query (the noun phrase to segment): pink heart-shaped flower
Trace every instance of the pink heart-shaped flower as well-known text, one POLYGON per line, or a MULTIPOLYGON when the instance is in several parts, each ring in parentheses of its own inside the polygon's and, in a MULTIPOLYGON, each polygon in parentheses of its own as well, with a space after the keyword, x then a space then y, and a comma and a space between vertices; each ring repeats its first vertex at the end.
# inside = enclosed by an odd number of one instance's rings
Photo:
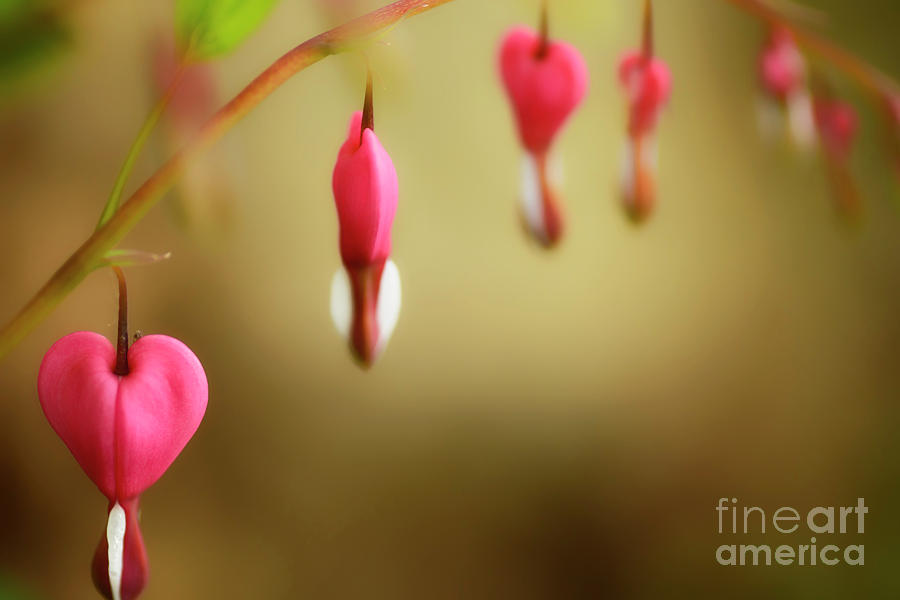
POLYGON ((504 36, 500 49, 499 64, 501 75, 516 116, 521 140, 526 149, 535 154, 541 154, 547 151, 553 140, 567 120, 583 99, 587 90, 589 77, 586 64, 579 51, 569 44, 557 41, 548 41, 545 51, 541 54, 542 36, 527 27, 520 26, 512 29, 504 36))
POLYGON ((129 374, 121 377, 115 374, 116 350, 106 338, 94 332, 76 332, 62 338, 52 346, 43 359, 38 378, 38 395, 46 417, 88 476, 109 500, 128 499, 138 496, 158 479, 175 459, 195 432, 206 410, 208 394, 207 380, 199 359, 181 342, 168 336, 150 335, 137 340, 128 351, 129 374))

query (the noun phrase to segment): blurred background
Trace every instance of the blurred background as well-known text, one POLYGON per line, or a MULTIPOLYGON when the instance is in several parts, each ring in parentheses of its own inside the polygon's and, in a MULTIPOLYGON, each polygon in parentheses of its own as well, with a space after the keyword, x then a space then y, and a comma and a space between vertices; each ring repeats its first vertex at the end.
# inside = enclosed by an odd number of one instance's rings
MULTIPOLYGON (((567 238, 548 254, 524 238, 516 212, 520 150, 494 65, 497 42, 508 25, 537 22, 536 0, 461 0, 401 23, 375 44, 376 124, 400 176, 401 196, 394 232, 394 257, 403 278, 404 304, 392 342, 370 373, 357 368, 329 318, 330 281, 340 262, 329 177, 351 113, 361 106, 365 70, 358 54, 328 58, 289 81, 233 130, 206 158, 129 236, 121 247, 174 254, 161 265, 128 269, 131 329, 178 336, 202 359, 210 382, 209 409, 197 435, 163 478, 143 496, 142 526, 152 568, 145 599, 224 598, 896 598, 900 555, 900 408, 900 221, 897 180, 886 158, 879 114, 839 77, 834 84, 860 107, 861 133, 852 164, 865 200, 864 217, 855 228, 837 218, 820 159, 760 137, 754 113, 758 93, 755 62, 765 32, 757 22, 720 0, 657 2, 657 49, 674 71, 674 95, 660 125, 659 208, 647 226, 635 229, 621 213, 616 187, 625 126, 624 102, 614 76, 618 53, 638 42, 640 1, 551 1, 551 30, 583 51, 592 74, 590 95, 558 142, 566 174, 567 238), (838 545, 865 543, 865 567, 721 567, 714 558, 722 543, 806 544, 809 535, 718 536, 715 506, 721 496, 765 508, 852 505, 862 496, 870 508, 865 535, 833 535, 838 545)), ((10 319, 92 230, 128 147, 158 93, 152 69, 155 44, 171 32, 172 4, 84 0, 66 4, 57 55, 2 93, 0 124, 0 320, 10 319)), ((42 355, 57 338, 79 329, 115 336, 115 279, 98 270, 0 364, 0 598, 97 598, 89 577, 90 558, 106 522, 106 502, 44 420, 34 383, 42 355)), ((286 50, 332 25, 336 15, 312 0, 282 0, 263 27, 235 52, 211 65, 215 109, 286 50)), ((896 39, 900 13, 892 0, 815 2, 829 18, 816 26, 890 74, 900 74, 896 39)), ((180 140, 170 121, 154 135, 126 191, 149 176, 180 140)), ((381 3, 366 0, 350 8, 359 13, 381 3)))

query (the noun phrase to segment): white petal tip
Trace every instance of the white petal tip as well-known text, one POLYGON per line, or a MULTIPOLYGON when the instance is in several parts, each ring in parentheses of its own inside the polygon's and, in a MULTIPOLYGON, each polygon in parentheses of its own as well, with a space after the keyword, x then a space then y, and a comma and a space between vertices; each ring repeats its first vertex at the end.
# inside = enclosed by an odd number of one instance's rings
POLYGON ((379 353, 383 350, 392 335, 398 321, 402 302, 402 292, 399 271, 395 263, 389 259, 386 263, 383 271, 379 289, 379 295, 376 312, 379 330, 379 339, 377 348, 379 353))
POLYGON ((345 269, 340 266, 332 278, 330 301, 330 311, 333 322, 337 331, 341 337, 348 339, 352 320, 353 309, 351 287, 350 281, 345 269))
POLYGON ((124 510, 117 501, 109 513, 106 535, 108 546, 108 573, 113 600, 121 600, 121 585, 123 572, 124 552, 124 539, 126 531, 126 515, 124 510))
MULTIPOLYGON (((392 335, 397 323, 402 302, 402 295, 399 271, 393 260, 388 259, 385 264, 380 281, 376 311, 379 335, 376 352, 380 353, 384 348, 392 335)), ((331 317, 337 331, 345 340, 349 339, 353 318, 354 310, 350 279, 345 269, 342 267, 337 270, 332 280, 330 306, 331 317)))

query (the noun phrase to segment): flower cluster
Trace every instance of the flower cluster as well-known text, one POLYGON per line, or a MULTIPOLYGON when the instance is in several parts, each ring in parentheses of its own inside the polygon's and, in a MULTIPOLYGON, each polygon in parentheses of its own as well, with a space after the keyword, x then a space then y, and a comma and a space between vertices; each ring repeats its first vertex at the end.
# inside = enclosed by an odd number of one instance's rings
MULTIPOLYGON (((113 267, 119 279, 119 333, 116 347, 98 333, 80 331, 61 338, 45 354, 38 377, 38 396, 46 418, 90 479, 107 499, 108 519, 91 564, 96 588, 109 600, 134 600, 144 588, 148 577, 147 554, 139 524, 139 497, 165 473, 195 433, 207 409, 208 389, 204 368, 191 350, 176 338, 160 335, 142 337, 129 347, 125 282, 120 268, 113 267)), ((382 354, 397 324, 401 303, 400 275, 392 256, 392 229, 398 205, 399 183, 393 161, 375 133, 371 71, 362 111, 353 113, 332 174, 341 264, 331 284, 330 314, 359 364, 369 368, 382 354)), ((589 91, 589 74, 584 58, 573 45, 549 37, 546 1, 539 30, 516 26, 502 35, 497 60, 500 79, 511 105, 523 159, 520 209, 528 234, 547 248, 560 243, 565 227, 553 146, 589 91)), ((767 112, 802 147, 819 146, 842 213, 857 214, 861 204, 849 167, 859 120, 852 105, 838 97, 820 74, 809 68, 803 50, 815 45, 782 20, 764 4, 749 0, 744 3, 765 20, 768 33, 758 58, 758 77, 767 112)), ((168 164, 166 174, 180 170, 182 160, 220 134, 276 86, 286 72, 341 47, 336 41, 356 28, 346 26, 300 46, 285 60, 275 63, 209 122, 205 121, 216 93, 206 65, 184 66, 169 46, 159 48, 155 75, 171 101, 169 117, 172 141, 187 148, 168 164), (181 89, 175 94, 172 79, 181 80, 181 89)), ((641 46, 622 55, 616 73, 626 101, 627 123, 620 192, 626 214, 635 222, 644 222, 653 212, 657 194, 657 128, 673 89, 670 69, 654 52, 651 0, 645 0, 641 46)), ((900 175, 900 91, 892 81, 841 53, 838 62, 882 103, 894 166, 900 175)), ((425 2, 401 1, 374 13, 373 31, 430 7, 425 2)), ((69 261, 58 273, 59 281, 69 283, 110 256, 87 255, 69 261)), ((161 195, 167 179, 157 173, 130 202, 136 212, 150 205, 154 193, 161 195)), ((118 188, 102 217, 100 236, 110 241, 109 217, 119 208, 118 188)), ((357 0, 320 0, 321 5, 339 15, 353 8, 357 0)), ((47 305, 39 300, 22 311, 26 318, 47 305)), ((198 183, 193 190, 215 191, 198 183)))

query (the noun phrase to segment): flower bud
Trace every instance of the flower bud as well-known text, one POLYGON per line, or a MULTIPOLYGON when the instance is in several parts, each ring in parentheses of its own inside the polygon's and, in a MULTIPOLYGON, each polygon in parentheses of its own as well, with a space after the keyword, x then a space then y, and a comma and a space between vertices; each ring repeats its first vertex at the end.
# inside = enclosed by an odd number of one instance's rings
POLYGON ((656 143, 656 129, 659 116, 670 96, 672 83, 670 71, 662 60, 647 55, 643 50, 629 51, 620 58, 618 73, 619 80, 625 92, 628 106, 628 129, 621 171, 621 191, 626 212, 634 221, 639 222, 647 218, 652 211, 655 201, 657 156, 656 143))
POLYGON ((398 202, 398 179, 392 161, 371 128, 362 129, 362 111, 352 116, 347 138, 339 152, 333 175, 333 191, 338 215, 341 256, 344 268, 338 271, 332 283, 331 304, 332 317, 339 332, 348 339, 353 352, 363 365, 370 366, 384 348, 391 335, 399 314, 401 299, 399 272, 390 257, 391 249, 391 230, 398 202))
POLYGON ((523 163, 522 215, 531 233, 543 244, 551 247, 560 240, 563 229, 562 211, 548 165, 552 143, 585 96, 589 79, 586 64, 578 51, 567 43, 551 40, 523 25, 509 30, 503 37, 499 53, 499 70, 507 94, 512 105, 520 140, 525 152, 523 163))

